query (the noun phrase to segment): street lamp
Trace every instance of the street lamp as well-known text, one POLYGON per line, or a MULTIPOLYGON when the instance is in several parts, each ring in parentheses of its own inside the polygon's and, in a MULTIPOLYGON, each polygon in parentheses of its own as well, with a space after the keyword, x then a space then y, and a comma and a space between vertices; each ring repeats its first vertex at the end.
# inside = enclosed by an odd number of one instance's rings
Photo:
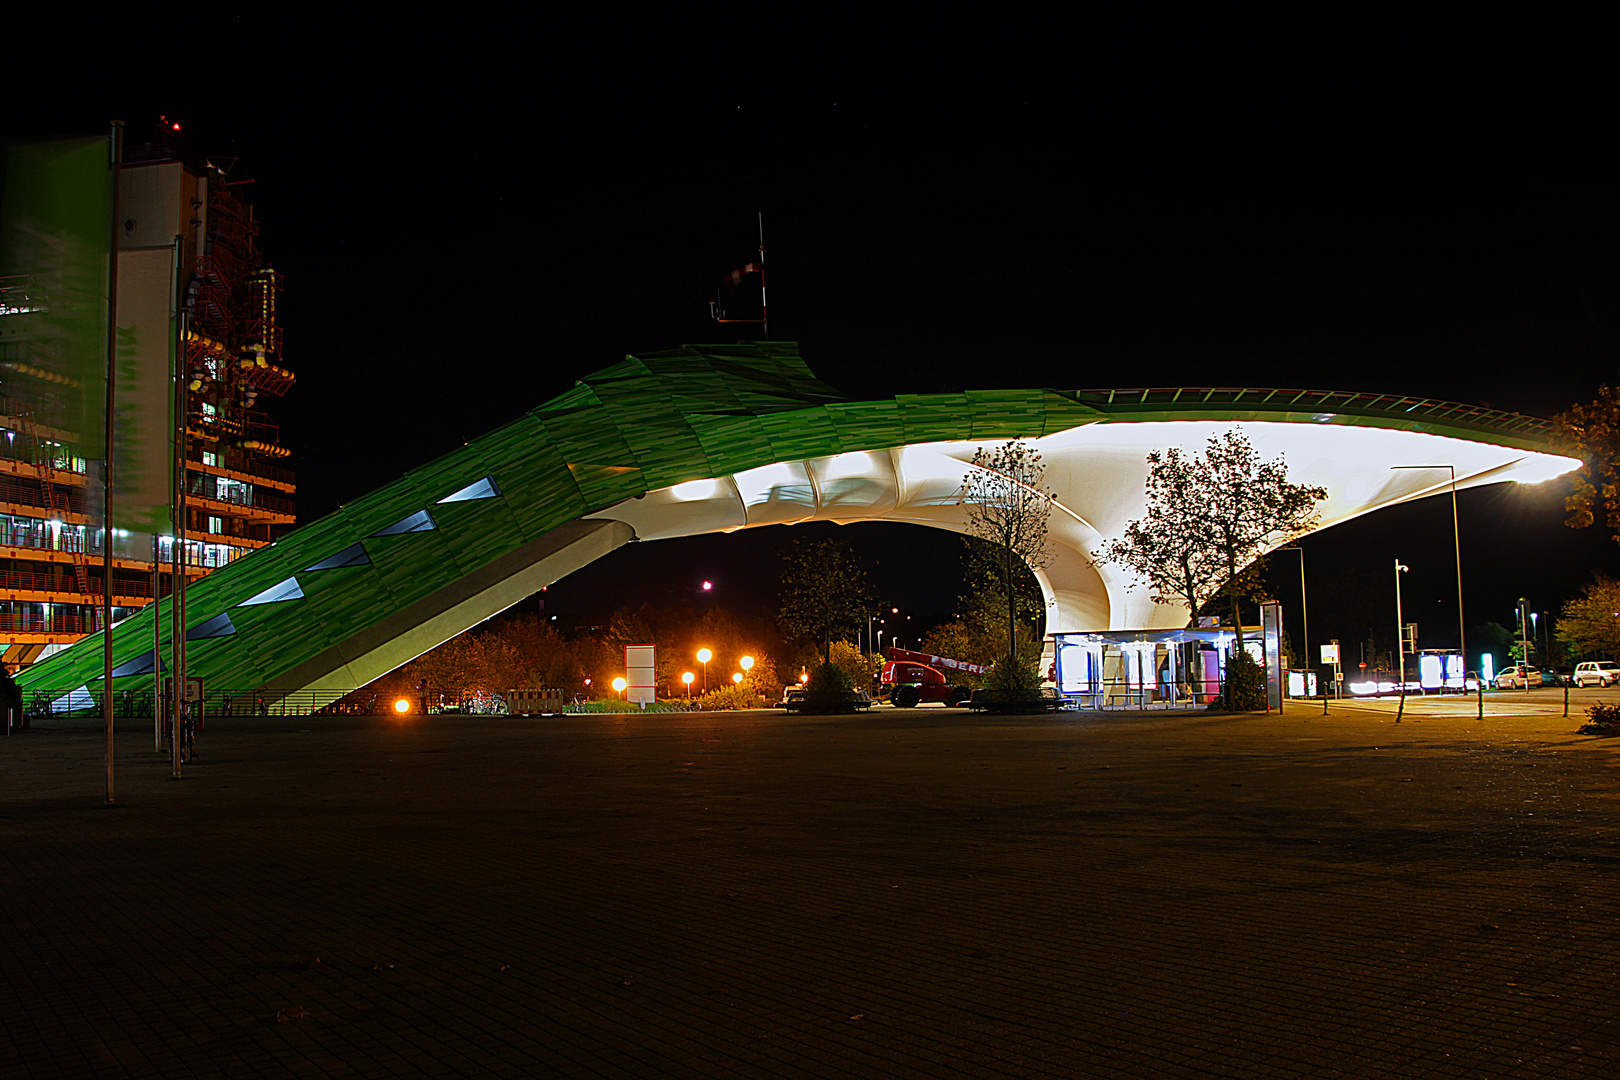
POLYGON ((703 647, 698 650, 696 654, 696 658, 703 667, 703 688, 706 693, 706 665, 713 658, 713 653, 708 647, 703 647))
POLYGON ((749 655, 744 655, 739 659, 739 664, 744 672, 750 672, 755 663, 755 659, 749 655))
POLYGON ((687 671, 682 674, 681 678, 686 687, 689 701, 691 697, 691 685, 695 678, 694 673, 687 671))
POLYGON ((1295 551, 1299 553, 1301 590, 1303 655, 1308 669, 1315 666, 1312 660, 1310 640, 1308 630, 1308 607, 1306 599, 1305 568, 1305 553, 1303 547, 1297 545, 1277 549, 1284 551, 1295 551))
POLYGON ((1467 692, 1466 679, 1468 662, 1465 640, 1465 630, 1460 552, 1460 533, 1458 519, 1455 467, 1450 464, 1432 464, 1428 465, 1393 466, 1392 469, 1447 469, 1450 476, 1451 495, 1453 515, 1454 551, 1456 567, 1459 616, 1459 651, 1462 657, 1463 669, 1461 676, 1463 692, 1467 692))
POLYGON ((741 672, 734 672, 732 678, 732 682, 737 685, 740 685, 744 677, 741 672))
POLYGON ((627 684, 625 678, 621 677, 615 677, 612 682, 613 689, 622 696, 627 684))
POLYGON ((1409 571, 1408 567, 1402 564, 1398 558, 1394 560, 1395 578, 1395 587, 1397 607, 1397 653, 1399 661, 1400 692, 1403 698, 1405 694, 1405 625, 1403 620, 1401 598, 1401 582, 1400 573, 1409 571))

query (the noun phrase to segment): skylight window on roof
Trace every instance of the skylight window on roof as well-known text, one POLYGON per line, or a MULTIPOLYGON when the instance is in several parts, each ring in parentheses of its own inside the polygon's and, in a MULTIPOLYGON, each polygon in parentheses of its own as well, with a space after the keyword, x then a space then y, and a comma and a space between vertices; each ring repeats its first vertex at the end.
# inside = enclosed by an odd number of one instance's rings
POLYGON ((234 635, 237 631, 227 613, 221 613, 187 630, 186 640, 203 640, 234 635))
POLYGON ((369 555, 362 543, 357 542, 322 560, 306 568, 306 572, 370 564, 369 555))
POLYGON ((238 607, 252 606, 302 598, 304 595, 296 577, 291 577, 241 602, 238 607))
POLYGON ((420 510, 370 535, 374 537, 382 537, 429 531, 436 529, 436 525, 427 510, 420 510))
POLYGON ((439 500, 438 504, 442 504, 500 497, 500 492, 492 477, 487 476, 439 500))
POLYGON ((151 673, 155 670, 154 655, 155 650, 148 651, 114 668, 112 672, 114 679, 151 673))

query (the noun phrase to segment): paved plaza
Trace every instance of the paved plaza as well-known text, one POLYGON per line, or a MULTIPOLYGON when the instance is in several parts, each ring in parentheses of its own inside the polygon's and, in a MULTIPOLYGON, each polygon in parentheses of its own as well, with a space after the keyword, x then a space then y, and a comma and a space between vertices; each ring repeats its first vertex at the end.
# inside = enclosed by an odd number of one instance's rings
POLYGON ((211 721, 178 782, 140 723, 117 731, 116 805, 104 806, 103 733, 95 723, 50 721, 0 742, 0 857, 5 914, 0 959, 0 1077, 62 1077, 975 1077, 1615 1077, 1620 1069, 1620 740, 1586 739, 1547 695, 1488 697, 1483 721, 1467 703, 1410 704, 1398 726, 1392 704, 1293 708, 1281 715, 1093 714, 998 719, 933 708, 836 718, 731 713, 517 719, 252 718, 211 721))

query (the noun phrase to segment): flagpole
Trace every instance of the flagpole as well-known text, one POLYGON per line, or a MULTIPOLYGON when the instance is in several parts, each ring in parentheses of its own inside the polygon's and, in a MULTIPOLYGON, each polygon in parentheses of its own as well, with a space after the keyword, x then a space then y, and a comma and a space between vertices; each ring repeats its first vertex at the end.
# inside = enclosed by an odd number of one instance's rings
POLYGON ((759 242, 759 255, 762 313, 762 332, 765 340, 770 340, 768 325, 768 309, 766 303, 765 272, 765 247, 763 239, 763 216, 762 210, 758 212, 759 242))
POLYGON ((115 431, 114 414, 116 375, 117 310, 119 189, 122 160, 122 122, 115 120, 110 127, 110 182, 107 331, 107 367, 106 372, 102 515, 103 575, 101 626, 103 637, 103 705, 105 733, 106 804, 114 804, 114 722, 112 610, 113 564, 112 541, 112 481, 115 431))
MULTIPOLYGON (((171 359, 174 374, 172 406, 175 410, 173 454, 170 464, 174 487, 171 503, 173 535, 171 550, 171 692, 169 696, 169 730, 172 779, 181 779, 181 741, 180 718, 184 687, 183 628, 183 603, 185 510, 184 506, 186 431, 186 403, 185 336, 187 325, 184 306, 181 300, 181 273, 183 266, 183 238, 177 234, 174 238, 173 266, 174 304, 174 345, 171 359)), ((158 656, 156 660, 160 675, 161 663, 158 656)))

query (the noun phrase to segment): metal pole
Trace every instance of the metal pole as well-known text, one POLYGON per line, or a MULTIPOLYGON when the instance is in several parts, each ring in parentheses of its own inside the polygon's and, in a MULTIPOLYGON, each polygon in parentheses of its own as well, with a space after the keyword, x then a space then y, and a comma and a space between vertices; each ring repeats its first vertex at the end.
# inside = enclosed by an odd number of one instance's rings
POLYGON ((180 719, 184 691, 183 622, 181 603, 183 592, 183 558, 185 527, 184 499, 186 442, 184 343, 186 325, 179 297, 179 285, 182 262, 182 236, 174 239, 174 292, 176 328, 173 362, 175 423, 172 466, 174 478, 171 602, 171 668, 172 690, 169 696, 170 745, 172 778, 181 778, 180 746, 181 742, 180 719))
MULTIPOLYGON (((1532 644, 1529 638, 1529 628, 1528 615, 1525 598, 1519 598, 1519 617, 1521 633, 1522 655, 1520 662, 1527 666, 1531 663, 1531 650, 1532 644)), ((1528 678, 1525 679, 1525 689, 1528 690, 1528 678)))
POLYGON ((1300 558, 1300 570, 1301 592, 1303 656, 1307 663, 1307 669, 1314 666, 1311 661, 1310 640, 1308 629, 1308 610, 1306 590, 1305 567, 1305 553, 1302 547, 1296 545, 1280 549, 1298 551, 1300 558))
POLYGON ((1457 501, 1456 470, 1454 465, 1441 463, 1429 465, 1395 465, 1391 469, 1429 469, 1446 468, 1449 472, 1453 515, 1454 550, 1457 584, 1459 616, 1459 651, 1462 657, 1463 667, 1463 690, 1466 691, 1466 674, 1468 669, 1460 551, 1460 530, 1457 501))
POLYGON ((1405 680, 1405 653, 1404 626, 1401 603, 1400 573, 1408 570, 1397 558, 1394 562, 1397 609, 1397 650, 1399 665, 1400 695, 1396 723, 1400 722, 1404 709, 1404 699, 1406 691, 1405 680))
POLYGON ((1446 465, 1451 475, 1451 487, 1454 533, 1454 551, 1456 567, 1459 614, 1459 649, 1462 660, 1462 690, 1466 693, 1466 674, 1468 669, 1463 602, 1462 573, 1460 554, 1460 529, 1458 519, 1455 466, 1446 465))
POLYGON ((162 683, 161 678, 161 567, 158 535, 155 531, 152 535, 152 604, 154 632, 153 641, 153 694, 154 752, 161 752, 162 683))
POLYGON ((765 340, 770 340, 768 325, 768 308, 766 302, 765 265, 765 246, 763 240, 763 213, 759 210, 758 214, 759 228, 759 255, 762 313, 762 333, 765 340))
POLYGON ((117 313, 116 309, 118 256, 119 186, 122 158, 122 122, 114 121, 111 128, 110 143, 110 194, 108 272, 107 341, 102 516, 103 570, 104 574, 101 627, 103 638, 103 705, 105 728, 105 802, 114 804, 114 730, 113 655, 111 609, 113 570, 111 514, 115 394, 117 367, 117 313))

